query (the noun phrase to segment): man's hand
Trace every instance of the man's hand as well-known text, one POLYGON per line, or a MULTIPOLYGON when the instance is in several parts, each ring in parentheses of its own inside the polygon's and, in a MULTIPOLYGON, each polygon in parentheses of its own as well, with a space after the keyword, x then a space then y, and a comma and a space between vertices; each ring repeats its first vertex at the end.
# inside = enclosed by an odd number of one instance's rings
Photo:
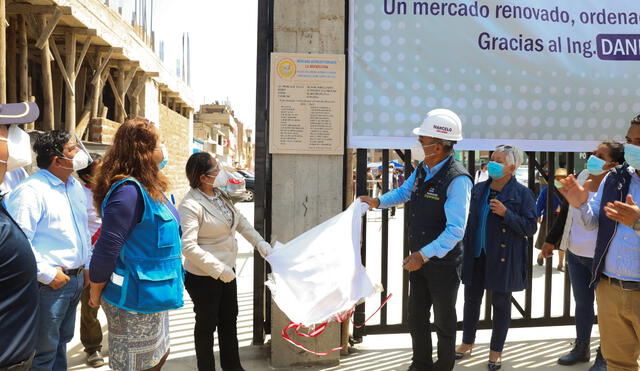
POLYGON ((100 306, 101 302, 101 295, 103 290, 107 283, 107 282, 100 283, 96 283, 90 282, 90 293, 89 306, 93 308, 97 308, 100 306))
POLYGON ((369 206, 369 210, 379 207, 380 203, 380 200, 377 198, 373 198, 366 196, 360 196, 359 198, 361 202, 367 203, 369 206))
POLYGON ((564 187, 558 188, 558 190, 568 202, 572 207, 578 208, 588 200, 590 184, 585 184, 586 187, 580 186, 576 179, 573 175, 569 175, 568 177, 560 181, 563 186, 564 187))
POLYGON ((640 219, 640 207, 637 206, 633 199, 632 195, 627 195, 627 202, 623 203, 619 201, 615 201, 614 203, 608 203, 604 208, 607 217, 621 224, 631 227, 640 219))
POLYGON ((541 254, 543 258, 549 258, 553 256, 553 250, 555 249, 555 245, 548 243, 545 242, 542 247, 541 250, 541 254))
POLYGON ((489 201, 491 202, 489 203, 491 211, 496 214, 500 216, 505 217, 507 210, 507 209, 499 200, 495 199, 489 201))
POLYGON ((70 278, 64 272, 63 274, 63 269, 60 267, 56 267, 57 271, 56 275, 52 281, 48 284, 52 289, 57 290, 61 288, 67 284, 69 282, 70 278))
POLYGON ((414 252, 403 260, 403 269, 404 269, 411 272, 414 271, 421 269, 424 263, 424 260, 421 253, 419 252, 414 252))

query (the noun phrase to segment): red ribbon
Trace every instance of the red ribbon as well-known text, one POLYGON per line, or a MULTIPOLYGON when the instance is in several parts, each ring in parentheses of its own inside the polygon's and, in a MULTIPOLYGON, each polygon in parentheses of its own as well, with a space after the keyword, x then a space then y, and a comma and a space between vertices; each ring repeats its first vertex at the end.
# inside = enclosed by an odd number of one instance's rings
MULTIPOLYGON (((323 356, 346 348, 344 346, 333 348, 325 352, 317 352, 309 349, 303 345, 294 341, 289 335, 288 332, 290 329, 294 329, 294 333, 298 336, 308 338, 313 338, 322 334, 328 325, 328 321, 327 321, 314 328, 309 328, 309 332, 301 332, 300 329, 306 328, 304 325, 291 322, 282 329, 282 337, 291 344, 298 348, 318 356, 323 356)), ((387 298, 383 301, 373 314, 368 317, 362 324, 357 325, 352 321, 355 328, 360 328, 366 324, 391 298, 393 294, 389 294, 387 298)), ((355 307, 345 312, 345 315, 339 314, 335 314, 335 322, 342 323, 348 319, 354 313, 355 307)))

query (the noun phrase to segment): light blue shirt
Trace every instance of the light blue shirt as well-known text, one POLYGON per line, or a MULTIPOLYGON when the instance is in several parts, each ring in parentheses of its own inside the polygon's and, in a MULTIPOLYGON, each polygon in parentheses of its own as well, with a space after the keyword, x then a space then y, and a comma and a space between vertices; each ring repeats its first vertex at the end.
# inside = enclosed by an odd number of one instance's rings
MULTIPOLYGON (((421 253, 428 258, 436 257, 442 258, 450 251, 463 239, 466 227, 470 206, 471 190, 473 186, 471 179, 465 176, 459 176, 450 183, 447 189, 447 197, 444 208, 447 221, 445 230, 433 241, 422 248, 421 253)), ((414 171, 401 187, 395 189, 379 197, 380 203, 379 208, 383 209, 402 204, 410 200, 417 171, 414 171)), ((449 159, 454 160, 449 157, 430 169, 425 164, 423 166, 426 172, 425 182, 433 178, 449 159)))
MULTIPOLYGON (((617 229, 606 256, 603 272, 606 276, 628 281, 640 281, 640 232, 632 230, 632 228, 622 224, 618 224, 617 229)), ((604 185, 606 181, 606 176, 602 181, 596 194, 587 202, 580 207, 581 221, 586 230, 593 230, 597 229, 601 201, 604 185)), ((635 201, 640 200, 640 178, 632 167, 628 169, 632 174, 629 192, 635 201)))
POLYGON ((48 171, 41 169, 33 175, 25 180, 14 190, 10 193, 6 202, 8 212, 15 220, 26 235, 31 244, 36 259, 39 281, 44 284, 50 283, 57 274, 56 267, 60 266, 64 269, 75 269, 84 265, 88 270, 91 254, 91 245, 88 226, 88 220, 85 194, 81 184, 71 176, 65 183, 48 171))

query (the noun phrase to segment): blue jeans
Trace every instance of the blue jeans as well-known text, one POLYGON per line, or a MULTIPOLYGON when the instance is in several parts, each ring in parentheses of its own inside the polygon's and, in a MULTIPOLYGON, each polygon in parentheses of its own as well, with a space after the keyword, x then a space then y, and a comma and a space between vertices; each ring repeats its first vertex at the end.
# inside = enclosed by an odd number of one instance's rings
POLYGON ((579 256, 576 255, 567 250, 567 261, 573 295, 576 303, 575 314, 577 341, 586 342, 590 341, 591 334, 595 316, 594 309, 594 287, 589 287, 592 275, 592 267, 593 259, 579 256))
MULTIPOLYGON (((485 290, 486 255, 483 253, 480 257, 475 258, 472 281, 471 285, 465 285, 464 291, 463 338, 462 340, 464 344, 474 344, 480 315, 482 300, 485 290)), ((490 350, 498 352, 502 352, 509 328, 511 317, 511 292, 491 292, 493 313, 492 320, 492 333, 490 345, 490 350)))
POLYGON ((43 370, 62 371, 67 370, 66 345, 73 337, 75 324, 76 310, 82 291, 84 280, 82 274, 75 276, 71 276, 69 282, 57 291, 46 285, 39 284, 40 307, 39 312, 39 326, 36 353, 30 370, 38 371, 43 370))

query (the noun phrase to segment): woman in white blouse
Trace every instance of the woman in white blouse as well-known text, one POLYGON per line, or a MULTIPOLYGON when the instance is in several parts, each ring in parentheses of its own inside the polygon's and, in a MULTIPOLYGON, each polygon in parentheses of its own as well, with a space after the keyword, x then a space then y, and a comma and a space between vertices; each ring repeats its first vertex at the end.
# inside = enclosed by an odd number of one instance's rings
POLYGON ((235 264, 238 248, 236 238, 236 231, 242 234, 260 253, 264 257, 270 253, 271 247, 234 206, 229 196, 220 188, 225 185, 227 178, 221 175, 221 170, 215 158, 205 151, 191 155, 186 166, 186 172, 191 188, 179 206, 182 231, 183 254, 186 258, 184 266, 186 271, 185 286, 193 302, 196 319, 194 334, 198 370, 215 370, 213 349, 214 339, 214 330, 218 330, 221 364, 223 370, 243 370, 239 357, 237 334, 237 321, 238 309, 235 264))

